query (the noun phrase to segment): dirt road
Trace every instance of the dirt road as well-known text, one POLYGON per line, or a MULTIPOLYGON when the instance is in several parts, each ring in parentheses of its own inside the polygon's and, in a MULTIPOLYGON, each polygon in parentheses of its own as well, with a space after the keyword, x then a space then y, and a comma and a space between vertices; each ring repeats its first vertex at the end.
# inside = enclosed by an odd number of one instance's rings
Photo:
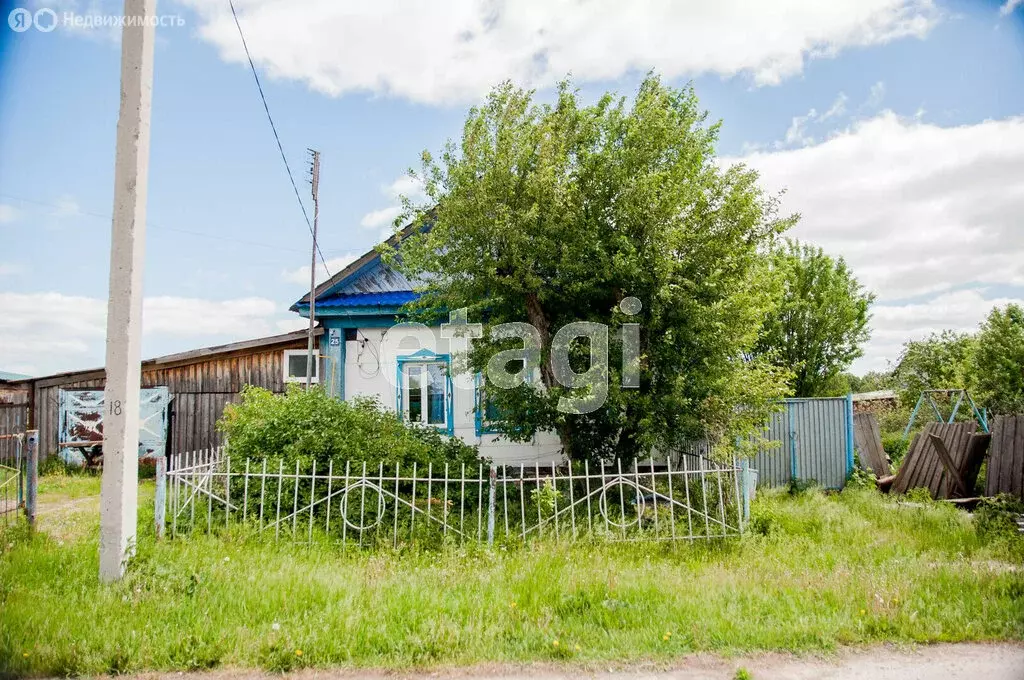
MULTIPOLYGON (((336 670, 306 670, 287 675, 298 680, 314 680, 360 678, 401 678, 438 680, 480 678, 510 680, 560 680, 572 678, 592 678, 610 680, 734 680, 739 669, 744 668, 753 680, 1024 680, 1024 645, 992 644, 946 644, 903 649, 884 647, 844 651, 833 657, 797 657, 790 655, 768 654, 727 659, 714 655, 693 655, 670 665, 642 665, 618 668, 544 665, 522 666, 487 665, 416 672, 399 672, 336 670)), ((239 670, 224 670, 199 674, 150 674, 138 676, 139 680, 162 678, 177 680, 244 680, 282 678, 279 674, 239 670)))

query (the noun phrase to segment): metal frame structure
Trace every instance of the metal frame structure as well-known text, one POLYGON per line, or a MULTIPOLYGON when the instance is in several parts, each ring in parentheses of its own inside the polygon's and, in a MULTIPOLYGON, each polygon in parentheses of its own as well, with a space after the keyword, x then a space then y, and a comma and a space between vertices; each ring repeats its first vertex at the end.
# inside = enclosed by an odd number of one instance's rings
POLYGON ((973 415, 985 433, 990 433, 986 414, 983 409, 979 409, 967 389, 927 389, 922 392, 912 412, 903 434, 904 439, 908 438, 920 409, 927 399, 927 403, 931 406, 938 422, 950 424, 954 422, 963 403, 965 398, 969 404, 973 415), (941 394, 956 395, 956 400, 950 415, 947 420, 942 414, 939 407, 934 398, 934 394, 941 394))

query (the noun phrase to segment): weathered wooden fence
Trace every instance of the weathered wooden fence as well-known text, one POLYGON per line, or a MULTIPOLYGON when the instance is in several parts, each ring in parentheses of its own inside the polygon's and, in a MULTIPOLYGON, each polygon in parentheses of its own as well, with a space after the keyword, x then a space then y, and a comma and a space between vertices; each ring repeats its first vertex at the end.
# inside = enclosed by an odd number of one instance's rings
POLYGON ((308 543, 318 537, 361 546, 397 546, 448 541, 487 544, 530 541, 535 539, 572 540, 587 538, 616 541, 713 539, 739 535, 744 528, 744 468, 716 463, 704 457, 684 455, 678 465, 669 460, 595 466, 432 466, 344 462, 305 466, 278 461, 233 461, 214 450, 172 457, 165 481, 158 482, 158 517, 162 516, 172 537, 195 532, 213 532, 241 525, 278 539, 308 543))

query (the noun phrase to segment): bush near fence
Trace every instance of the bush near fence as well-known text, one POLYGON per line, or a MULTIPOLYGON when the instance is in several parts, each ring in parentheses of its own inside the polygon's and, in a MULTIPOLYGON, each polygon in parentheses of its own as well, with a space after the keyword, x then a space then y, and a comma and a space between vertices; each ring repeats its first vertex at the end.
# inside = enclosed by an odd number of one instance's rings
POLYGON ((227 439, 226 454, 237 460, 267 460, 273 463, 282 460, 289 469, 297 462, 305 469, 315 461, 325 470, 330 460, 338 460, 358 451, 360 460, 374 466, 381 462, 405 465, 478 465, 481 461, 476 448, 465 444, 460 438, 443 436, 437 429, 409 424, 395 417, 395 412, 383 409, 375 399, 359 397, 344 401, 330 397, 320 386, 306 390, 293 384, 285 394, 275 394, 263 388, 248 386, 243 390, 240 404, 229 404, 217 426, 227 439))

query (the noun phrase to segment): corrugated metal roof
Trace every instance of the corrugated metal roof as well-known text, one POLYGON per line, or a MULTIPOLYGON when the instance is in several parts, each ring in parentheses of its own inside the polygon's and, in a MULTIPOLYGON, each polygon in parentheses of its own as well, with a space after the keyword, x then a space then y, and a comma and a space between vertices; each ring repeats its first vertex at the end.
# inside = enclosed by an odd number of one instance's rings
POLYGON ((415 300, 419 295, 412 291, 389 291, 386 292, 343 294, 331 295, 317 300, 317 307, 356 307, 379 306, 398 306, 415 300))

